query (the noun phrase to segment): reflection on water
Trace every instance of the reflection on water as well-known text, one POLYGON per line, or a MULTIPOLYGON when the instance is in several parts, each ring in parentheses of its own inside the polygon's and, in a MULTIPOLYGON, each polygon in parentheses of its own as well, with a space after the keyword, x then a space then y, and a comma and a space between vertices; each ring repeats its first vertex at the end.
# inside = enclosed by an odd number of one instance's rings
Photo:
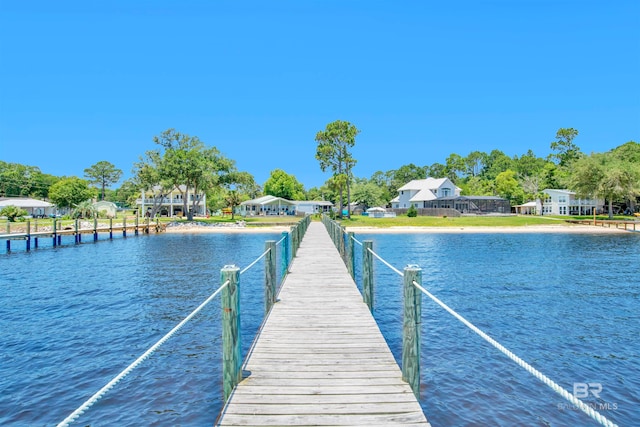
MULTIPOLYGON (((63 419, 184 318, 219 286, 219 271, 226 263, 245 267, 264 251, 264 240, 281 238, 279 234, 244 235, 240 234, 165 234, 65 246, 61 248, 43 247, 35 251, 0 254, 0 330, 0 425, 52 425, 63 419)), ((574 383, 598 382, 603 385, 598 404, 616 404, 602 413, 621 425, 632 425, 640 416, 637 403, 640 386, 637 336, 640 324, 640 244, 639 235, 612 235, 407 234, 403 235, 358 235, 358 240, 373 239, 375 251, 398 268, 417 263, 423 270, 423 284, 451 307, 571 392, 574 383)), ((422 405, 433 426, 496 425, 596 425, 585 414, 567 407, 564 400, 424 297, 422 355, 422 405)), ((212 425, 221 407, 220 302, 215 300, 77 421, 79 425, 212 425)), ((376 261, 376 318, 398 361, 401 347, 401 277, 376 261)), ((243 347, 246 352, 263 316, 263 265, 259 263, 241 277, 243 347)))

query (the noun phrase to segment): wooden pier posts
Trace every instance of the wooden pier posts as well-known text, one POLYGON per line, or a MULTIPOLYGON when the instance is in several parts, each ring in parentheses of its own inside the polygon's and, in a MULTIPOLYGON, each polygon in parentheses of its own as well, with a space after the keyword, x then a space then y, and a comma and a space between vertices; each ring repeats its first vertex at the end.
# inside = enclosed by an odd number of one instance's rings
POLYGON ((416 265, 408 265, 404 270, 404 305, 403 328, 402 373, 402 378, 409 383, 416 397, 419 398, 420 390, 420 335, 421 313, 421 293, 413 284, 414 281, 420 285, 422 284, 422 270, 416 265))
POLYGON ((282 232, 283 240, 282 238, 281 261, 281 269, 282 267, 281 275, 284 281, 284 278, 288 272, 290 256, 290 248, 289 250, 290 242, 290 236, 289 232, 284 231, 286 232, 282 232))
POLYGON ((363 243, 363 261, 362 265, 363 273, 362 271, 363 289, 363 300, 368 307, 371 313, 373 313, 374 305, 374 287, 373 264, 373 256, 371 252, 373 245, 373 241, 369 240, 365 240, 363 243))
POLYGON ((229 283, 223 290, 221 295, 222 311, 223 382, 224 400, 226 402, 237 384, 239 383, 242 378, 241 362, 242 363, 241 351, 240 328, 240 299, 239 295, 240 289, 239 276, 240 269, 234 265, 225 265, 221 271, 221 285, 229 281, 229 283))
POLYGON ((269 313, 276 301, 277 280, 276 269, 276 242, 272 240, 265 241, 265 249, 266 253, 265 260, 265 316, 269 313))
POLYGON ((355 280, 355 249, 354 232, 347 232, 347 243, 346 264, 349 272, 352 278, 355 280))

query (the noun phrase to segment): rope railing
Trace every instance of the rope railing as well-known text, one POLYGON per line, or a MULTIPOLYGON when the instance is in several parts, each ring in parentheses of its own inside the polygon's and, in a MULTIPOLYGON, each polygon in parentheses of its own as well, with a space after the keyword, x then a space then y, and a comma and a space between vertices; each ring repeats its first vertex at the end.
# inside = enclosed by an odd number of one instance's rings
POLYGON ((189 321, 198 313, 212 300, 229 285, 229 281, 226 281, 202 303, 178 324, 170 331, 146 351, 126 368, 117 375, 108 383, 86 401, 77 409, 56 426, 61 427, 66 427, 92 406, 112 388, 133 370, 138 366, 185 325, 189 321))
POLYGON ((523 368, 557 393, 569 401, 593 419, 606 427, 616 427, 616 424, 610 421, 581 400, 577 398, 512 352, 478 328, 439 299, 415 281, 411 281, 413 285, 449 313, 509 358, 523 368))
MULTIPOLYGON (((573 395, 478 328, 424 288, 421 284, 422 279, 421 270, 418 266, 408 265, 403 272, 396 268, 385 260, 372 249, 372 240, 360 242, 349 232, 348 246, 352 248, 351 240, 360 244, 363 249, 363 299, 373 313, 373 269, 371 265, 371 257, 375 257, 386 266, 404 279, 404 300, 402 366, 403 379, 409 383, 415 394, 419 397, 420 381, 420 353, 421 293, 425 294, 441 307, 517 364, 594 420, 606 427, 617 427, 617 425, 573 395), (420 294, 413 290, 419 290, 420 294)), ((336 247, 340 250, 340 242, 344 243, 343 237, 346 233, 342 226, 329 219, 322 219, 334 240, 336 247)))
POLYGON ((275 292, 270 291, 275 285, 275 251, 278 244, 282 244, 283 263, 287 269, 290 250, 294 253, 310 223, 310 218, 306 217, 293 226, 291 232, 283 232, 283 236, 278 242, 272 241, 267 241, 265 251, 257 258, 241 271, 234 265, 226 265, 221 270, 221 286, 170 331, 74 411, 56 426, 61 427, 67 427, 90 408, 110 390, 175 334, 219 294, 222 293, 223 343, 223 388, 226 401, 231 392, 241 378, 241 355, 239 327, 239 277, 253 267, 262 259, 267 257, 265 264, 265 303, 268 312, 275 301, 275 292), (289 249, 290 240, 294 242, 289 249))

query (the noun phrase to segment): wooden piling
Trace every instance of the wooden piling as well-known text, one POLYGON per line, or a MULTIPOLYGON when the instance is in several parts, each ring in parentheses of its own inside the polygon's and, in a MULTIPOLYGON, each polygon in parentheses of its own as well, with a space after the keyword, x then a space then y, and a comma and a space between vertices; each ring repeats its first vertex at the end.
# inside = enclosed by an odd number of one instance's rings
POLYGON ((354 232, 348 232, 347 237, 347 267, 351 277, 355 279, 355 242, 354 240, 355 236, 354 232))
POLYGON ((281 266, 282 270, 281 275, 283 281, 288 272, 289 264, 289 233, 285 231, 281 233, 283 237, 281 251, 281 266))
POLYGON ((273 240, 269 240, 265 242, 265 251, 267 252, 265 258, 265 316, 269 313, 276 301, 277 278, 276 277, 276 242, 273 240))
POLYGON ((363 300, 368 307, 371 313, 373 313, 374 305, 374 287, 373 264, 373 256, 371 252, 373 245, 373 240, 365 240, 363 243, 363 271, 362 275, 363 285, 363 300))
POLYGON ((223 290, 221 296, 222 309, 223 379, 224 401, 228 399, 236 385, 239 383, 242 378, 241 364, 242 360, 241 355, 240 324, 240 302, 239 291, 240 293, 239 273, 240 269, 234 265, 226 265, 221 270, 221 285, 229 281, 229 283, 223 290))
POLYGON ((403 380, 407 381, 418 399, 420 395, 420 335, 421 313, 421 293, 413 284, 414 281, 421 285, 422 281, 422 271, 417 265, 408 265, 404 270, 404 308, 403 331, 402 372, 403 380))

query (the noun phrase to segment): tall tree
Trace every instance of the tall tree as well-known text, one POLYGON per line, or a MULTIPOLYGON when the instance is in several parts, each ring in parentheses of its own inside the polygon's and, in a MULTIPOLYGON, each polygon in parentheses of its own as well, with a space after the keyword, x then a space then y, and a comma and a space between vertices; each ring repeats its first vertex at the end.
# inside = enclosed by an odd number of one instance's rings
POLYGON ((101 200, 104 200, 105 196, 105 189, 119 180, 122 175, 122 170, 118 169, 111 163, 107 161, 99 161, 99 162, 84 170, 85 177, 92 183, 97 185, 101 190, 101 200))
POLYGON ((579 132, 573 128, 560 128, 557 132, 555 141, 551 142, 550 149, 556 152, 549 157, 556 160, 559 165, 563 167, 578 159, 581 155, 580 149, 573 141, 579 132))
POLYGON ((509 200, 513 203, 520 203, 523 201, 524 193, 518 182, 515 178, 515 172, 511 170, 507 170, 498 174, 495 180, 495 189, 498 194, 499 195, 509 200))
POLYGON ((353 199, 358 203, 364 206, 365 210, 371 207, 378 206, 384 206, 388 203, 384 198, 384 189, 376 184, 375 182, 364 179, 356 179, 353 185, 353 199))
POLYGON ((72 177, 62 179, 51 186, 49 190, 49 199, 60 208, 70 208, 95 196, 95 189, 89 187, 88 182, 76 177, 72 177))
POLYGON ((235 170, 234 162, 221 154, 216 147, 206 147, 198 137, 192 137, 186 134, 182 134, 171 128, 154 137, 154 142, 162 148, 158 150, 160 160, 158 167, 160 176, 162 180, 171 184, 176 190, 180 192, 183 200, 183 208, 187 215, 188 220, 193 220, 193 214, 202 200, 196 196, 202 192, 224 185, 227 175, 235 170), (188 208, 190 190, 194 192, 191 209, 188 208))
POLYGON ((625 161, 620 159, 613 153, 595 153, 577 160, 572 166, 571 187, 580 197, 592 197, 605 199, 608 205, 609 218, 613 219, 613 202, 633 199, 640 194, 640 167, 634 162, 625 161))
POLYGON ((270 172, 270 175, 264 185, 264 192, 265 194, 290 200, 304 200, 305 197, 303 185, 296 179, 294 175, 291 175, 280 169, 275 169, 270 172))
POLYGON ((470 153, 464 160, 466 168, 466 172, 467 176, 475 177, 481 174, 485 166, 488 155, 486 153, 478 151, 474 151, 470 153))
POLYGON ((352 179, 352 169, 356 162, 349 151, 355 144, 356 135, 360 132, 352 123, 345 121, 337 120, 327 125, 324 131, 317 132, 315 139, 317 143, 316 159, 320 162, 320 167, 323 172, 330 168, 333 173, 333 183, 339 187, 339 216, 342 217, 343 205, 343 189, 346 188, 347 194, 347 213, 350 218, 350 183, 352 179))

